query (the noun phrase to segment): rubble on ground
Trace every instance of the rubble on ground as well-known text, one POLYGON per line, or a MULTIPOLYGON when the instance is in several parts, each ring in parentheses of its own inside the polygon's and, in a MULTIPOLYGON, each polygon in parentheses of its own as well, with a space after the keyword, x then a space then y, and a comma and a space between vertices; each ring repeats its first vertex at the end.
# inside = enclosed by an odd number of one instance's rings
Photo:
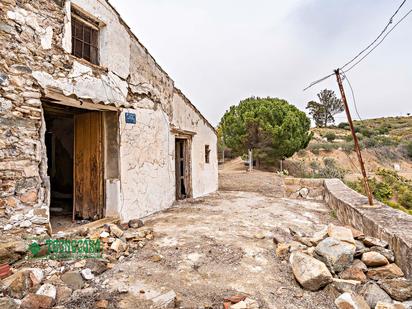
MULTIPOLYGON (((17 260, 15 264, 11 264, 11 271, 1 280, 0 293, 0 308, 43 309, 54 308, 79 307, 75 304, 99 308, 108 308, 110 297, 121 292, 107 291, 108 284, 98 277, 113 267, 115 263, 131 256, 133 252, 142 248, 154 237, 152 229, 144 227, 142 220, 131 220, 127 225, 108 224, 91 230, 87 229, 80 229, 71 233, 58 233, 56 238, 65 239, 83 239, 100 240, 101 254, 95 258, 76 260, 67 260, 41 259, 41 248, 48 248, 44 243, 39 243, 39 251, 34 255, 28 252, 22 252, 21 246, 12 245, 18 252, 15 256, 27 256, 23 259, 17 260), (30 264, 30 268, 25 267, 30 264)), ((154 300, 159 308, 170 308, 170 304, 175 301, 176 295, 172 291, 154 300)), ((12 250, 8 256, 14 256, 12 250)), ((26 245, 26 250, 30 247, 26 245)))
POLYGON ((302 287, 308 290, 315 291, 326 287, 336 299, 335 303, 338 308, 345 309, 364 309, 377 308, 384 309, 388 308, 397 309, 412 308, 412 280, 404 278, 404 273, 395 263, 395 257, 387 242, 376 238, 366 236, 361 232, 349 227, 335 226, 331 224, 311 236, 301 234, 295 231, 291 231, 294 241, 278 243, 275 251, 278 258, 285 259, 290 255, 289 261, 295 278, 302 287), (296 246, 295 241, 300 242, 300 246, 296 246))

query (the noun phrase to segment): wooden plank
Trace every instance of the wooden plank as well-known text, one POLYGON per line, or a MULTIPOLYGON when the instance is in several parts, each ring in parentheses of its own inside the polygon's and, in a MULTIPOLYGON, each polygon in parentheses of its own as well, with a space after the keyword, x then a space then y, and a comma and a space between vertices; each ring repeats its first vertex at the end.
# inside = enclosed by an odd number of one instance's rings
POLYGON ((74 171, 75 202, 74 209, 76 214, 83 218, 92 219, 100 219, 103 215, 104 202, 103 198, 104 194, 103 179, 103 150, 102 127, 102 116, 100 112, 88 112, 75 115, 75 145, 74 150, 75 154, 74 171))

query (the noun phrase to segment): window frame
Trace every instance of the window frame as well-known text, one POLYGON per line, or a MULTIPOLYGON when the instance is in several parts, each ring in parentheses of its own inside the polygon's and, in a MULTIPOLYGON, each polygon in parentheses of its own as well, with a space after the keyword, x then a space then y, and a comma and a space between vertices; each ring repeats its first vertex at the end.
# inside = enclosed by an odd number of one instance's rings
POLYGON ((94 65, 100 66, 100 31, 99 22, 96 21, 89 17, 88 17, 75 8, 72 7, 71 15, 72 21, 71 19, 72 36, 71 34, 72 44, 72 50, 71 54, 75 57, 82 59, 94 65), (76 32, 80 29, 81 33, 79 36, 76 32))

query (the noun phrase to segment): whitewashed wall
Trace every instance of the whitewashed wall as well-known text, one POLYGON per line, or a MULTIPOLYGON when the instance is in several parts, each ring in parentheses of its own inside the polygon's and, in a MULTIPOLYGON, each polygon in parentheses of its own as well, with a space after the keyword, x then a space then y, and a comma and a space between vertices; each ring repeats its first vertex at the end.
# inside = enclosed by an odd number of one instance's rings
POLYGON ((175 199, 175 179, 174 150, 174 140, 171 135, 168 119, 164 112, 160 110, 138 109, 134 109, 129 111, 135 113, 137 120, 135 125, 125 123, 125 109, 120 116, 120 153, 121 175, 121 202, 118 209, 122 221, 126 221, 132 218, 140 218, 150 214, 170 207, 173 203, 175 199))
POLYGON ((218 189, 218 173, 217 150, 217 136, 213 130, 191 105, 179 91, 175 91, 172 105, 173 115, 172 124, 180 129, 190 131, 196 132, 192 141, 192 151, 191 155, 192 159, 192 181, 193 197, 199 197, 215 191, 218 189), (210 162, 205 164, 205 145, 209 145, 211 151, 210 154, 210 162))

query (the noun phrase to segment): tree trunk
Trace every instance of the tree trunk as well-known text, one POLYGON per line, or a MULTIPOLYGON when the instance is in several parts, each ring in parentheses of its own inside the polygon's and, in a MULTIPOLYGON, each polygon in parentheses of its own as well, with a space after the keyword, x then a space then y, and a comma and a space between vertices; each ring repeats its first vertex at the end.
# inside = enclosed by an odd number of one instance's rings
POLYGON ((249 171, 251 172, 253 169, 253 154, 252 149, 250 149, 248 150, 249 156, 249 171))

